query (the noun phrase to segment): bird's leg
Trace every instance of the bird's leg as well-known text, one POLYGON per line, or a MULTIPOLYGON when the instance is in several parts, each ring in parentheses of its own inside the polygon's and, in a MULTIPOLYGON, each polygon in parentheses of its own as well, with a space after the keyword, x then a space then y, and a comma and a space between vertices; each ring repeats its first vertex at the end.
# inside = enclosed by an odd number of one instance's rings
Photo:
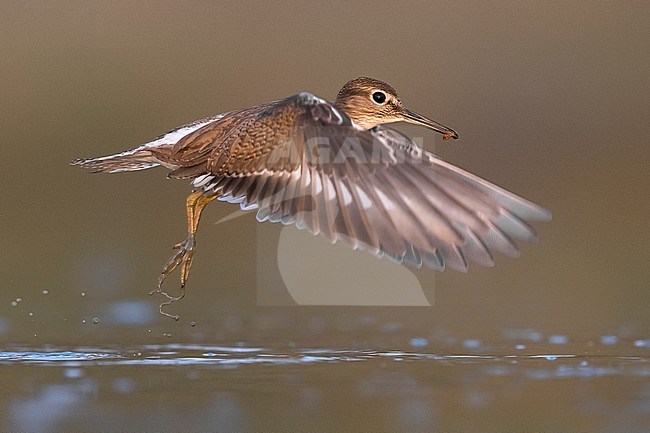
POLYGON ((186 205, 188 228, 188 235, 187 239, 180 243, 176 244, 173 248, 177 250, 169 259, 164 266, 158 281, 158 287, 149 294, 160 292, 169 299, 160 305, 160 313, 173 319, 178 320, 178 316, 169 314, 164 311, 164 307, 183 298, 185 294, 185 286, 192 264, 193 255, 195 247, 195 235, 202 212, 206 205, 215 199, 218 195, 205 196, 203 191, 196 191, 189 195, 187 199, 186 205), (181 267, 181 277, 180 295, 175 297, 162 289, 162 285, 166 277, 180 265, 181 267))

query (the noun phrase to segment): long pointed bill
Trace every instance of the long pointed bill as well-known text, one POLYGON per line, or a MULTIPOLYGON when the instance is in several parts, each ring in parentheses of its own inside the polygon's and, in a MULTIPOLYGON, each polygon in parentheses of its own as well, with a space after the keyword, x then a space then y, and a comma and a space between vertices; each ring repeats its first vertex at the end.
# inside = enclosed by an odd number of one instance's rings
POLYGON ((443 140, 448 140, 449 138, 458 139, 458 133, 450 128, 447 127, 433 120, 427 118, 407 109, 404 109, 403 116, 404 116, 403 120, 408 123, 419 125, 443 134, 443 140))

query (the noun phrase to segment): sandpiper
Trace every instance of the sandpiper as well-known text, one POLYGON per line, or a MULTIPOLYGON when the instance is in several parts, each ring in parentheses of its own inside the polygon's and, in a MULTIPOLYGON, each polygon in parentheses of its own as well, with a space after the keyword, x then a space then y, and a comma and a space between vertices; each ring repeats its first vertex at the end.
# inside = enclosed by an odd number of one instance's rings
POLYGON ((442 160, 418 146, 408 137, 384 125, 395 122, 405 122, 423 126, 443 134, 443 139, 459 138, 454 130, 405 108, 392 86, 378 80, 362 77, 345 83, 333 103, 304 92, 281 100, 220 114, 183 125, 139 147, 109 156, 74 160, 70 164, 108 173, 142 170, 162 165, 170 170, 168 178, 191 179, 193 189, 186 202, 188 237, 173 247, 176 251, 164 265, 155 290, 168 298, 160 306, 160 313, 178 320, 178 316, 165 312, 164 307, 183 297, 196 244, 195 236, 203 208, 215 199, 239 204, 243 210, 257 210, 257 220, 293 224, 314 234, 322 234, 332 242, 341 241, 356 249, 365 249, 377 256, 418 267, 423 265, 439 270, 447 267, 466 272, 468 259, 484 266, 494 265, 492 250, 515 257, 520 254, 515 240, 534 241, 538 236, 527 222, 551 219, 549 211, 442 160), (173 296, 161 288, 166 277, 180 265, 180 295, 173 296))

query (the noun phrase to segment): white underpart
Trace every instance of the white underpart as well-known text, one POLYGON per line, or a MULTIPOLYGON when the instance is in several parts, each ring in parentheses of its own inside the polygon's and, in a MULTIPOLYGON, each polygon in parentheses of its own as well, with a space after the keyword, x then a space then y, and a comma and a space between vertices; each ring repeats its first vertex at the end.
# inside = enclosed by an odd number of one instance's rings
MULTIPOLYGON (((186 136, 204 126, 220 119, 224 117, 227 113, 223 113, 211 117, 202 119, 179 127, 159 137, 152 141, 132 149, 116 154, 103 157, 95 158, 97 161, 114 159, 116 157, 132 155, 145 149, 159 147, 165 145, 173 145, 186 136)), ((143 164, 139 167, 116 168, 108 173, 144 170, 159 165, 159 163, 152 161, 149 165, 143 164)), ((169 166, 166 164, 161 164, 172 170, 178 167, 175 166, 169 166)))
POLYGON ((205 186, 207 184, 212 181, 215 177, 216 176, 209 174, 211 173, 207 173, 202 175, 201 175, 195 179, 192 183, 192 185, 196 188, 205 186))
POLYGON ((184 125, 174 130, 170 131, 154 140, 143 145, 139 148, 146 148, 157 147, 168 144, 175 144, 184 137, 191 133, 208 124, 218 120, 224 117, 226 113, 222 113, 209 118, 201 119, 201 120, 184 125))

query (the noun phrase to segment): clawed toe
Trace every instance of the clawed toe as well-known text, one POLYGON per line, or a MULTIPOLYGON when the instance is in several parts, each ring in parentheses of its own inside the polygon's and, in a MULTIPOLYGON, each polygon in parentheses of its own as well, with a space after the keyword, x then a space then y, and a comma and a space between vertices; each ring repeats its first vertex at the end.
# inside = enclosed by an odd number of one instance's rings
POLYGON ((194 236, 190 235, 185 241, 177 244, 172 248, 177 250, 168 260, 164 266, 162 271, 158 279, 157 289, 150 292, 150 296, 156 293, 161 293, 168 299, 161 304, 159 309, 161 314, 178 321, 179 316, 169 314, 164 311, 164 307, 185 297, 185 286, 192 264, 195 242, 194 236), (163 283, 168 275, 174 271, 179 265, 181 269, 181 277, 180 294, 177 296, 172 296, 166 291, 162 289, 163 283))
POLYGON ((195 247, 195 235, 201 215, 205 206, 217 198, 216 194, 206 196, 204 190, 195 191, 188 196, 186 204, 188 228, 188 236, 186 240, 177 244, 173 247, 176 251, 170 258, 164 266, 158 280, 157 288, 149 294, 161 293, 168 299, 160 305, 160 313, 165 316, 178 320, 180 316, 168 314, 164 311, 164 307, 185 297, 185 286, 191 269, 195 247), (173 296, 161 288, 167 276, 180 266, 181 271, 180 280, 180 292, 179 296, 173 296))
POLYGON ((176 321, 180 319, 179 315, 173 315, 166 312, 164 310, 165 307, 172 304, 174 302, 183 298, 184 294, 184 293, 177 297, 173 297, 164 291, 161 290, 160 292, 165 295, 168 299, 168 300, 160 304, 159 309, 160 314, 171 318, 176 321))

